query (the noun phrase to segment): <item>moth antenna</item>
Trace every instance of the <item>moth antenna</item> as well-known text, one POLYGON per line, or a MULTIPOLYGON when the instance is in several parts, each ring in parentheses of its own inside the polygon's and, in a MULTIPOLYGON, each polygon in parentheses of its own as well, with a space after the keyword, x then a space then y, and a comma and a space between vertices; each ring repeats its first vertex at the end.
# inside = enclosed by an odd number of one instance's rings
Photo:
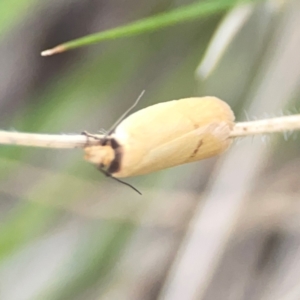
POLYGON ((142 193, 140 191, 130 184, 121 180, 116 178, 117 177, 109 176, 111 178, 117 181, 118 182, 123 184, 129 187, 135 191, 139 194, 142 195, 142 193))
POLYGON ((122 114, 120 118, 116 121, 110 129, 109 129, 104 137, 104 139, 108 137, 120 123, 127 115, 138 103, 142 97, 145 92, 145 90, 143 90, 134 103, 130 108, 125 111, 126 112, 122 114))
POLYGON ((120 183, 121 183, 129 187, 135 191, 139 194, 142 195, 142 193, 140 191, 130 184, 119 179, 115 177, 114 177, 109 173, 102 169, 103 168, 98 167, 98 170, 104 174, 104 175, 113 179, 120 183))

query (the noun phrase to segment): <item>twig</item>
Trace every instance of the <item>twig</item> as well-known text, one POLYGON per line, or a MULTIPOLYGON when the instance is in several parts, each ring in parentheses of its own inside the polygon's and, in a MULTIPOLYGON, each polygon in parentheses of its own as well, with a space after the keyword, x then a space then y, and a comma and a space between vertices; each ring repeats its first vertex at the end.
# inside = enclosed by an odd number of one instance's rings
MULTIPOLYGON (((82 148, 88 145, 97 145, 99 141, 90 137, 89 138, 83 135, 68 135, 64 134, 58 135, 25 133, 4 131, 0 131, 0 144, 14 145, 38 147, 53 148, 82 148)), ((300 130, 300 115, 290 115, 292 116, 287 116, 268 119, 236 123, 230 135, 232 138, 263 134, 297 130, 300 130)), ((103 135, 97 135, 100 139, 103 135)))
MULTIPOLYGON (((60 135, 42 134, 24 133, 16 132, 0 131, 0 144, 14 145, 27 146, 37 147, 54 148, 66 148, 64 149, 73 148, 82 148, 88 145, 95 145, 100 142, 95 139, 82 135, 71 135, 62 134, 60 135)), ((101 137, 101 135, 98 136, 101 137)))
POLYGON ((287 131, 300 130, 300 115, 289 115, 291 116, 286 116, 268 119, 251 121, 247 122, 236 123, 230 135, 232 137, 240 137, 252 135, 256 135, 270 133, 282 132, 287 131))

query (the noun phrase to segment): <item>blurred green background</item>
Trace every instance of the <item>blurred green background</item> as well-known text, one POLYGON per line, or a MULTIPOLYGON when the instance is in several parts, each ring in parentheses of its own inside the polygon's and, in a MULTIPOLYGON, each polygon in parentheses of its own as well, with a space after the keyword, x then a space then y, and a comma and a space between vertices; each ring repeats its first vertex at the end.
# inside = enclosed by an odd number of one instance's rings
MULTIPOLYGON (((105 177, 82 159, 82 150, 52 150, 4 146, 0 147, 0 217, 0 299, 11 300, 44 299, 128 299, 133 300, 172 299, 245 299, 300 300, 300 178, 299 133, 289 133, 236 140, 224 156, 126 180, 142 191, 143 196, 105 177)), ((39 55, 40 51, 81 36, 119 26, 193 3, 187 0, 140 1, 134 0, 92 1, 59 1, 16 0, 0 2, 0 129, 44 133, 78 133, 84 130, 96 132, 102 128, 108 129, 133 102, 143 89, 147 90, 137 109, 160 102, 186 97, 212 95, 220 97, 231 105, 239 121, 299 113, 300 107, 300 4, 298 0, 280 1, 273 0, 240 5, 226 11, 143 35, 111 41, 46 58, 39 55)))

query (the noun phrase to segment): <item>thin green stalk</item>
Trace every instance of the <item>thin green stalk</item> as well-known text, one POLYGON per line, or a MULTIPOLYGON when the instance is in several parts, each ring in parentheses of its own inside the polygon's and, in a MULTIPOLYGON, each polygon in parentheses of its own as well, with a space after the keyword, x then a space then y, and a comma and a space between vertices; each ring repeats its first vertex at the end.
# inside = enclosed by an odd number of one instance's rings
POLYGON ((208 16, 223 11, 232 7, 236 4, 245 1, 237 0, 225 0, 198 2, 187 6, 181 7, 175 10, 137 21, 130 24, 90 35, 67 42, 50 49, 46 50, 41 53, 42 56, 47 56, 73 49, 98 43, 105 40, 109 40, 123 37, 127 37, 153 31, 166 27, 196 19, 202 16, 208 16))

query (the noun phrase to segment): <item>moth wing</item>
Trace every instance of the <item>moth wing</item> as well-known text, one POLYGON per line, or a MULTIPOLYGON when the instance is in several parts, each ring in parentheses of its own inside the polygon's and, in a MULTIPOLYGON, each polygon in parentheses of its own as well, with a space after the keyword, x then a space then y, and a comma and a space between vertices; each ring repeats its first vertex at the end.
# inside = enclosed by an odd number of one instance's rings
POLYGON ((224 121, 233 122, 234 118, 233 112, 227 103, 215 97, 206 96, 208 97, 188 98, 170 101, 156 104, 137 111, 121 122, 115 131, 118 140, 123 144, 129 143, 137 141, 141 144, 150 149, 154 146, 158 146, 167 142, 175 139, 195 129, 216 121, 224 121))
MULTIPOLYGON (((112 174, 114 177, 124 177, 144 174, 177 165, 205 158, 215 154, 205 154, 205 149, 218 138, 218 127, 220 132, 225 128, 231 128, 233 125, 234 116, 228 104, 217 98, 213 97, 204 97, 202 98, 188 98, 161 103, 148 107, 137 112, 125 119, 117 128, 113 137, 119 142, 122 147, 123 151, 120 170, 112 174)), ((218 140, 216 141, 215 150, 208 150, 208 153, 217 153, 217 149, 221 152, 218 140)), ((224 147, 227 148, 227 141, 224 147)))
POLYGON ((138 164, 134 166, 125 174, 119 173, 114 174, 115 177, 135 176, 145 174, 183 164, 203 159, 219 154, 224 151, 229 147, 231 140, 229 137, 231 126, 226 122, 211 123, 191 131, 182 136, 150 150, 138 164))

